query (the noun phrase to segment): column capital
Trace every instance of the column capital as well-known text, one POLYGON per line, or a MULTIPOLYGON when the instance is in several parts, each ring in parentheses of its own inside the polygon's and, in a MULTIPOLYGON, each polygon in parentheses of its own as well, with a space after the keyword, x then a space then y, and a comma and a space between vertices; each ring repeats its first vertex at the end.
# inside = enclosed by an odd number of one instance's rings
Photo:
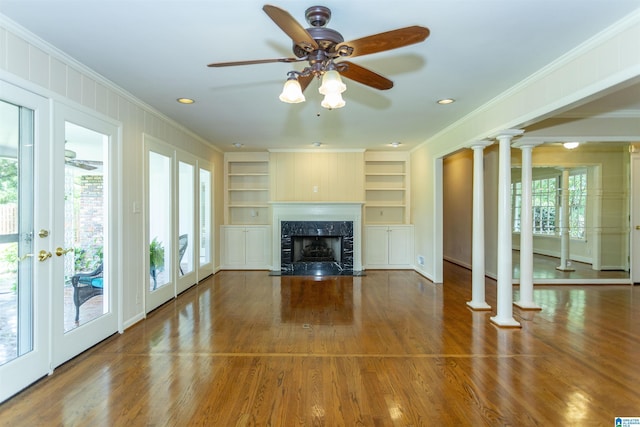
POLYGON ((540 140, 523 138, 511 145, 515 148, 525 149, 529 148, 533 148, 542 144, 544 144, 544 140, 540 140))
POLYGON ((522 135, 525 131, 522 129, 506 129, 501 131, 496 135, 496 139, 500 140, 505 139, 512 139, 513 137, 522 135))
POLYGON ((483 149, 493 144, 493 141, 484 139, 486 140, 481 140, 475 141, 469 144, 468 147, 474 150, 479 149, 483 149))

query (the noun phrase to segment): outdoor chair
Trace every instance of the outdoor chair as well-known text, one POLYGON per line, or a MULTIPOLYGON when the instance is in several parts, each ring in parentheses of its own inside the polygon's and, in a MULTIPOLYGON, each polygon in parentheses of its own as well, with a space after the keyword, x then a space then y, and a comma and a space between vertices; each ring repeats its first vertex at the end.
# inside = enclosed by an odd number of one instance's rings
POLYGON ((179 236, 179 263, 178 261, 179 266, 179 270, 181 275, 184 275, 181 264, 182 258, 184 257, 188 244, 188 234, 184 234, 179 236))
POLYGON ((92 297, 103 294, 103 264, 101 263, 94 271, 74 274, 71 279, 72 284, 74 289, 73 298, 76 311, 75 318, 75 322, 79 323, 79 310, 81 305, 92 297))

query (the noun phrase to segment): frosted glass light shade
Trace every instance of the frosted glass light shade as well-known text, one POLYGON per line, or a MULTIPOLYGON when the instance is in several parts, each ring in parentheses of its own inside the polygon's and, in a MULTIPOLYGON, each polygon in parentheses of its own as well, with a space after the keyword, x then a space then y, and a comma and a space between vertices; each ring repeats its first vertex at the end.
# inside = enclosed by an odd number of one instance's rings
POLYGON ((282 102, 289 103, 297 103, 304 102, 305 98, 302 92, 300 84, 296 78, 290 78, 285 82, 282 93, 280 94, 279 98, 282 102))
POLYGON ((322 102, 321 101, 321 106, 328 109, 335 109, 344 107, 346 103, 339 92, 337 93, 332 93, 326 94, 322 102))
POLYGON ((339 72, 335 70, 332 70, 325 72, 322 78, 322 84, 319 89, 320 94, 327 95, 335 93, 339 94, 346 90, 346 85, 342 81, 339 72))

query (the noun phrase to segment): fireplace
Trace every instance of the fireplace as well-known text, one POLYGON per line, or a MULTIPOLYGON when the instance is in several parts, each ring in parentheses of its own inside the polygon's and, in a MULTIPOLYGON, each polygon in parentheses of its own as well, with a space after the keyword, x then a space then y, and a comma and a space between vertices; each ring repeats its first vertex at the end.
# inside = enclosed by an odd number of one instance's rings
POLYGON ((273 252, 272 275, 362 275, 361 255, 361 227, 362 203, 358 202, 272 202, 273 226, 273 252))
POLYGON ((325 274, 353 274, 353 221, 281 221, 281 273, 287 274, 308 274, 312 275, 325 274))
POLYGON ((293 239, 292 253, 293 263, 318 262, 341 262, 342 248, 342 236, 331 237, 323 236, 294 236, 293 239))

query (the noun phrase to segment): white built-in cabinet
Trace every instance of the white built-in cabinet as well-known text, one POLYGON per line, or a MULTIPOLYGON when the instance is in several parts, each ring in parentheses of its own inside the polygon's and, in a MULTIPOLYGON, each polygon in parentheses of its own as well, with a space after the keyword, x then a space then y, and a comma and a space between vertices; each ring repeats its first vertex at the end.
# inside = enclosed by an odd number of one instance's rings
POLYGON ((367 225, 364 232, 365 242, 364 246, 365 264, 365 268, 374 269, 397 269, 412 268, 413 250, 413 225, 367 225))
POLYGON ((270 269, 271 254, 270 250, 270 244, 271 226, 222 226, 222 246, 224 249, 222 256, 222 269, 270 269))
POLYGON ((364 211, 365 215, 364 240, 364 267, 371 269, 396 269, 413 268, 413 227, 410 223, 410 165, 408 152, 400 152, 384 151, 382 152, 366 152, 364 157, 365 163, 365 200, 364 211))
POLYGON ((222 247, 221 262, 221 269, 270 269, 271 257, 271 234, 269 158, 269 152, 251 152, 247 153, 231 152, 225 153, 224 170, 225 191, 224 206, 224 224, 221 228, 222 247))

